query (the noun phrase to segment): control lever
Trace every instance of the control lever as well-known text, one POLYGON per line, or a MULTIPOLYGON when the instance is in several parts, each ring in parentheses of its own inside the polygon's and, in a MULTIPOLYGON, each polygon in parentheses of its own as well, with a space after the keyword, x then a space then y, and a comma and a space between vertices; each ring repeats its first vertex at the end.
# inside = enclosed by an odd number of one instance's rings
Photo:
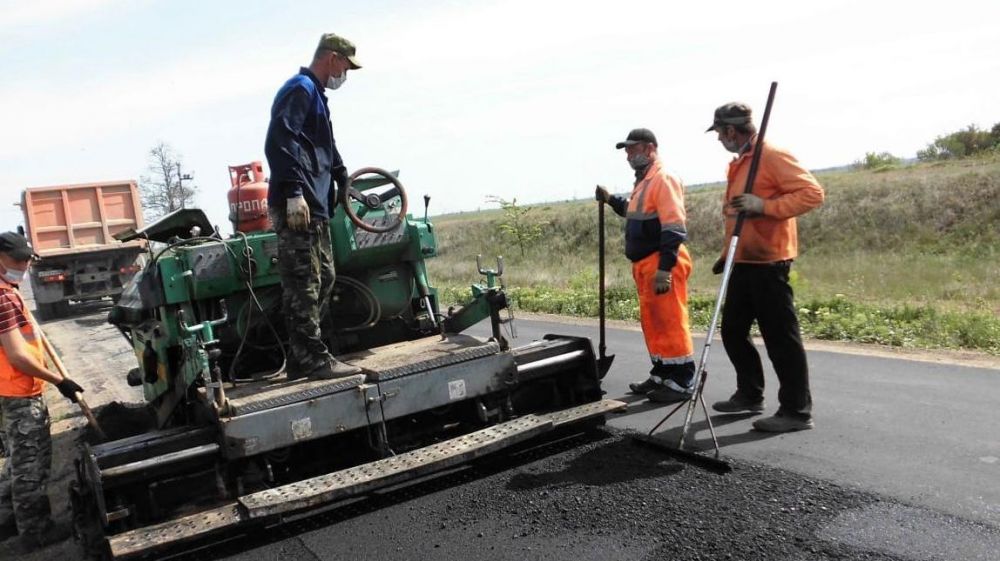
POLYGON ((482 263, 482 255, 477 255, 476 260, 478 273, 487 277, 487 288, 492 288, 496 287, 496 280, 501 278, 503 274, 504 264, 503 257, 499 255, 496 259, 497 265, 496 269, 484 269, 482 263))

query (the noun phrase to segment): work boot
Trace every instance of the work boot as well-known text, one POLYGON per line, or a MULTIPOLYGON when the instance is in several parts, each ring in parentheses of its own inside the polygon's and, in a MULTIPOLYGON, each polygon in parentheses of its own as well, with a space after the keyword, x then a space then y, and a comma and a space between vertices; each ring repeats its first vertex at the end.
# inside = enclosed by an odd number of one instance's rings
POLYGON ((308 378, 315 380, 326 380, 342 378, 357 374, 363 370, 359 367, 355 366, 331 358, 327 363, 309 373, 308 378))
POLYGON ((651 377, 641 382, 635 382, 629 383, 629 393, 634 394, 644 395, 662 386, 651 377))
POLYGON ((814 422, 811 417, 795 417, 784 414, 780 411, 774 415, 754 421, 753 428, 758 431, 765 432, 778 433, 814 429, 814 422))
POLYGON ((739 393, 735 393, 727 400, 713 403, 712 408, 716 411, 724 413, 735 413, 746 412, 759 413, 765 411, 765 402, 763 398, 755 401, 751 401, 744 398, 739 393))
POLYGON ((24 533, 16 538, 4 543, 5 548, 15 554, 24 555, 63 541, 70 537, 71 533, 70 527, 66 524, 62 524, 50 523, 43 531, 35 533, 24 533))
POLYGON ((673 403, 684 402, 691 398, 692 393, 688 392, 680 392, 664 385, 646 394, 649 400, 650 401, 660 403, 673 403))
POLYGON ((692 397, 693 393, 693 387, 685 387, 670 379, 664 379, 662 383, 657 385, 657 388, 649 392, 647 396, 650 401, 660 403, 674 403, 686 401, 692 397))

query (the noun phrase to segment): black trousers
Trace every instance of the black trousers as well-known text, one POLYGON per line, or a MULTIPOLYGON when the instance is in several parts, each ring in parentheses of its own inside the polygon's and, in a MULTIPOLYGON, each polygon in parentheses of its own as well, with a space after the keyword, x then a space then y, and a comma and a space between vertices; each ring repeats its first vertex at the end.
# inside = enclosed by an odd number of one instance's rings
POLYGON ((793 291, 788 281, 791 260, 770 264, 734 264, 723 309, 721 332, 724 346, 737 374, 737 393, 745 399, 755 401, 762 399, 765 385, 761 358, 753 343, 750 332, 753 322, 757 322, 768 354, 779 381, 779 413, 802 418, 810 418, 812 402, 809 386, 807 362, 793 299, 793 291))

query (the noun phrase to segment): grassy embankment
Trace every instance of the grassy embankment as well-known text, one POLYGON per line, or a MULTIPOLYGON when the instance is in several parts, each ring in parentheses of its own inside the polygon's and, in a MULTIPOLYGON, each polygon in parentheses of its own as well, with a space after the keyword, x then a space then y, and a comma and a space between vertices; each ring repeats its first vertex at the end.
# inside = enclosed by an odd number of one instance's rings
MULTIPOLYGON (((878 172, 855 171, 819 175, 828 195, 823 207, 799 219, 800 255, 793 270, 793 283, 804 331, 811 337, 912 347, 968 348, 1000 353, 1000 157, 993 156, 942 163, 921 164, 878 172)), ((597 212, 591 200, 537 206, 530 215, 544 223, 544 237, 522 256, 517 249, 504 242, 497 225, 503 217, 499 210, 443 216, 435 219, 440 256, 428 262, 433 281, 445 290, 444 300, 458 301, 466 297, 470 281, 475 278, 475 256, 480 253, 487 259, 502 253, 506 262, 505 282, 521 310, 584 316, 597 316, 597 212)), ((694 327, 706 329, 719 280, 709 270, 723 244, 720 219, 721 189, 718 185, 687 194, 689 247, 696 262, 690 289, 694 327)), ((609 254, 609 316, 620 319, 637 319, 638 309, 629 266, 623 255, 622 220, 610 213, 607 231, 609 254)))

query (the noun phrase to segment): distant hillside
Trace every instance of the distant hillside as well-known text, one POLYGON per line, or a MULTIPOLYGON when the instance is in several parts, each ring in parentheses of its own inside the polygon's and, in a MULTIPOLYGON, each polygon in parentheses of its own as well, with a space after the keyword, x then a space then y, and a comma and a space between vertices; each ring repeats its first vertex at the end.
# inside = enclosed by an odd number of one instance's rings
MULTIPOLYGON (((1000 310, 1000 289, 996 288, 1000 268, 1000 158, 993 157, 911 165, 882 172, 860 171, 818 172, 828 196, 823 207, 799 219, 801 257, 797 263, 796 289, 813 297, 844 293, 859 300, 938 304, 948 307, 1000 310)), ((547 285, 555 287, 596 286, 597 211, 593 200, 533 206, 529 216, 543 224, 544 237, 522 256, 503 239, 498 226, 504 215, 498 210, 435 217, 440 256, 428 263, 435 283, 442 286, 463 286, 475 280, 475 256, 503 255, 507 262, 506 283, 515 286, 547 285)), ((692 292, 711 295, 717 288, 717 279, 707 271, 722 247, 721 212, 721 184, 689 191, 687 198, 689 246, 696 263, 692 292)), ((630 267, 622 254, 623 242, 622 220, 609 211, 607 228, 610 284, 625 287, 631 283, 630 267)))

